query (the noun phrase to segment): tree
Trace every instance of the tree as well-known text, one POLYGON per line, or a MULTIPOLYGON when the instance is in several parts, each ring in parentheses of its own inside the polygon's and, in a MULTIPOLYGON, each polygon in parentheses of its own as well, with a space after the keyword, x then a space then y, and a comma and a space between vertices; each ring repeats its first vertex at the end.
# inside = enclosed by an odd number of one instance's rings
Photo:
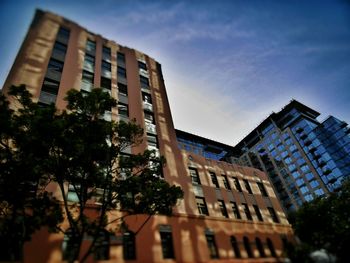
POLYGON ((312 251, 325 251, 337 257, 337 262, 348 262, 348 249, 350 246, 350 180, 345 180, 339 192, 331 193, 328 197, 318 198, 309 203, 305 203, 300 209, 289 216, 290 221, 292 224, 296 235, 301 239, 301 244, 294 247, 290 247, 289 252, 290 258, 296 262, 301 262, 300 259, 304 262, 312 262, 309 256, 312 251))
MULTIPOLYGON (((69 229, 62 229, 59 220, 54 221, 54 228, 65 232, 68 239, 67 244, 68 248, 64 257, 71 262, 79 258, 82 263, 91 253, 101 254, 101 245, 107 229, 113 233, 117 231, 118 226, 126 227, 122 220, 129 215, 138 214, 145 214, 152 215, 159 214, 172 215, 172 208, 183 195, 181 188, 176 186, 171 186, 161 178, 161 173, 165 160, 157 157, 154 151, 147 151, 137 154, 126 154, 129 148, 142 143, 143 131, 135 122, 120 122, 106 121, 104 117, 106 112, 110 112, 112 107, 116 106, 116 101, 100 89, 93 89, 91 93, 84 94, 75 90, 69 91, 66 98, 67 104, 67 109, 60 112, 52 105, 44 107, 32 102, 28 91, 23 87, 12 87, 10 95, 17 96, 21 108, 16 112, 9 110, 4 110, 5 120, 10 123, 14 119, 18 118, 25 123, 22 134, 28 141, 28 145, 22 149, 21 136, 5 138, 8 142, 5 148, 10 150, 19 149, 25 154, 31 155, 29 166, 33 161, 36 178, 39 182, 44 195, 48 196, 47 185, 56 185, 61 193, 60 200, 63 215, 69 225, 69 229), (88 250, 82 254, 81 247, 85 236, 90 236, 91 242, 88 250), (111 219, 110 213, 117 209, 123 213, 120 217, 111 219), (119 219, 120 223, 111 229, 111 223, 119 219)), ((59 203, 54 198, 48 197, 50 205, 59 203)), ((48 225, 47 222, 39 222, 39 225, 48 225)), ((25 209, 33 206, 24 204, 25 209)), ((8 107, 6 100, 3 107, 8 107)), ((11 126, 6 123, 5 127, 11 126)))

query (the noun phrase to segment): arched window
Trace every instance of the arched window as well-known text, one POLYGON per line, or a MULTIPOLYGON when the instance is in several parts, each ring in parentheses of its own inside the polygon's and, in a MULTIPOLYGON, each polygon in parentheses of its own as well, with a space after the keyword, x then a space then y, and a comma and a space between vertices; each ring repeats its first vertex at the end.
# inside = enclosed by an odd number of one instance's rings
POLYGON ((267 244, 270 251, 270 255, 273 257, 276 257, 276 254, 274 246, 272 242, 268 237, 267 239, 267 244))
POLYGON ((72 260, 76 260, 78 257, 79 245, 78 234, 73 231, 72 229, 68 229, 65 233, 63 242, 62 247, 62 254, 63 260, 72 261, 72 260))
POLYGON ((260 257, 264 257, 266 256, 265 253, 263 245, 260 239, 261 238, 257 238, 255 239, 256 243, 256 246, 259 252, 260 257))
POLYGON ((94 259, 97 260, 108 260, 109 258, 110 237, 110 235, 108 231, 101 231, 98 236, 96 242, 96 246, 94 254, 94 259))
POLYGON ((123 234, 123 256, 125 260, 131 260, 136 259, 136 250, 135 239, 135 235, 133 232, 129 231, 123 234))
POLYGON ((253 252, 252 252, 249 239, 246 237, 244 237, 243 240, 244 246, 246 251, 249 258, 253 258, 254 256, 253 257, 253 252))
POLYGON ((231 236, 230 241, 231 239, 231 244, 236 258, 241 258, 241 255, 237 240, 236 239, 234 236, 231 236))

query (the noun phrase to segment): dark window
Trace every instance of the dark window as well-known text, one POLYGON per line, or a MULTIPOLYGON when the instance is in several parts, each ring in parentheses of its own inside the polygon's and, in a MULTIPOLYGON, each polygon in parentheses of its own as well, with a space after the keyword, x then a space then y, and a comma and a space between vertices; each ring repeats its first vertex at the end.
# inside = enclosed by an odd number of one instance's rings
POLYGON ((241 258, 241 255, 238 243, 235 237, 233 236, 231 236, 230 241, 231 239, 231 244, 236 258, 241 258))
POLYGON ((119 66, 118 65, 117 70, 118 77, 121 77, 126 78, 126 69, 119 66))
POLYGON ((233 177, 235 187, 237 191, 242 192, 242 189, 238 179, 235 177, 233 177))
POLYGON ((88 40, 87 39, 86 46, 86 50, 91 52, 95 52, 96 47, 96 43, 94 41, 88 40))
POLYGON ((251 248, 250 242, 248 238, 246 237, 244 237, 243 240, 244 246, 246 251, 249 258, 253 258, 253 254, 251 248))
POLYGON ((255 239, 256 243, 256 246, 259 252, 260 257, 264 257, 266 256, 265 253, 262 242, 260 242, 262 241, 258 238, 255 239))
POLYGON ((223 200, 218 200, 220 210, 222 215, 227 218, 229 217, 227 211, 225 204, 223 200))
POLYGON ((56 71, 58 72, 62 72, 64 63, 51 58, 48 65, 48 70, 56 71))
POLYGON ((246 217, 248 220, 252 220, 252 218, 248 205, 246 203, 242 203, 243 209, 245 213, 246 217))
POLYGON ((44 82, 42 87, 42 91, 44 91, 52 94, 56 94, 56 95, 58 94, 59 84, 60 84, 59 82, 47 79, 44 79, 44 82))
POLYGON ((125 232, 123 235, 123 258, 126 260, 131 260, 136 259, 136 252, 135 237, 134 233, 129 231, 130 232, 125 232))
POLYGON ((76 260, 78 256, 77 254, 79 250, 78 243, 78 236, 74 234, 72 230, 70 230, 70 229, 66 231, 62 245, 62 254, 63 260, 71 261, 76 260))
POLYGON ((252 194, 252 191, 249 183, 247 179, 242 180, 244 181, 245 187, 249 194, 252 194))
POLYGON ((273 221, 273 222, 278 223, 279 223, 279 220, 275 211, 274 208, 270 207, 267 207, 271 217, 273 221))
POLYGON ((110 91, 111 87, 111 79, 105 78, 106 77, 101 77, 101 87, 104 88, 109 89, 110 91))
POLYGON ((206 203, 204 198, 202 197, 196 197, 196 201, 199 213, 199 214, 203 215, 207 215, 207 216, 209 215, 206 203))
POLYGON ((145 103, 149 103, 152 104, 152 100, 151 95, 144 92, 142 94, 143 100, 145 103))
POLYGON ((193 168, 189 168, 191 178, 192 184, 196 185, 200 185, 201 184, 199 176, 197 170, 193 168))
POLYGON ((102 70, 106 71, 111 72, 111 63, 104 61, 102 61, 102 70))
POLYGON ((253 207, 255 211, 257 217, 259 221, 263 221, 262 215, 258 206, 257 205, 253 205, 253 207))
POLYGON ((119 115, 121 115, 125 117, 128 117, 129 115, 128 109, 128 105, 120 102, 118 102, 118 111, 119 115))
POLYGON ((138 61, 138 65, 140 69, 142 69, 147 70, 147 66, 144 62, 138 61))
POLYGON ((85 54, 84 61, 84 68, 85 68, 91 71, 94 71, 95 59, 94 57, 88 54, 85 54))
POLYGON ((206 238, 208 246, 210 257, 210 258, 215 259, 215 258, 219 258, 218 252, 216 244, 214 235, 212 234, 206 234, 206 238))
POLYGON ((158 146, 157 137, 155 135, 151 134, 147 134, 147 142, 149 146, 152 146, 158 148, 158 146))
POLYGON ((236 202, 231 202, 233 213, 235 218, 237 219, 241 219, 241 217, 238 206, 236 202))
POLYGON ((55 42, 54 46, 54 50, 57 51, 59 51, 63 53, 66 53, 67 47, 67 46, 61 43, 57 42, 55 42))
POLYGON ((117 61, 118 63, 122 62, 125 63, 125 54, 123 53, 117 52, 117 61))
POLYGON ((146 122, 148 123, 155 124, 155 122, 153 113, 148 112, 144 112, 144 117, 146 122))
POLYGON ((82 77, 82 81, 85 82, 92 84, 93 84, 94 80, 94 74, 87 71, 83 71, 82 77))
POLYGON ((125 85, 120 83, 116 84, 118 85, 118 93, 126 96, 128 95, 128 92, 127 85, 125 85))
POLYGON ((225 188, 229 190, 231 190, 231 189, 228 179, 226 175, 222 175, 223 183, 225 188))
POLYGON ((173 242, 172 237, 172 233, 167 231, 168 232, 165 232, 161 231, 160 233, 162 249, 163 258, 165 259, 174 258, 173 242))
POLYGON ((276 257, 276 254, 274 246, 272 242, 268 237, 267 239, 267 245, 270 251, 270 255, 273 257, 276 257))
POLYGON ((108 47, 103 46, 103 59, 108 60, 110 60, 111 54, 111 49, 108 47))
POLYGON ((219 184, 215 173, 211 172, 210 171, 210 175, 212 183, 214 184, 216 188, 219 188, 219 184))
POLYGON ((69 39, 70 31, 68 29, 61 27, 60 28, 58 32, 58 38, 62 38, 67 40, 69 39))
POLYGON ((101 232, 100 232, 99 236, 96 241, 96 245, 94 253, 94 259, 97 260, 108 260, 109 258, 109 246, 110 248, 109 239, 109 234, 107 231, 103 231, 101 232))
POLYGON ((257 182, 258 187, 260 191, 263 196, 267 197, 268 195, 263 183, 259 182, 257 182))
POLYGON ((143 76, 140 76, 141 89, 142 88, 149 88, 149 79, 143 76))

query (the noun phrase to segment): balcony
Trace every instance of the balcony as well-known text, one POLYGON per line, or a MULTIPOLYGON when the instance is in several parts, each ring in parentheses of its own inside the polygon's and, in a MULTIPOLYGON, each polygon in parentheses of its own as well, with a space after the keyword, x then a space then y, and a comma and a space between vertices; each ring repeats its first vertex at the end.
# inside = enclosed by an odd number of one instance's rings
POLYGON ((156 129, 156 125, 149 123, 146 122, 145 124, 146 126, 146 132, 148 133, 155 134, 156 136, 157 132, 156 129))
POLYGON ((54 94, 49 93, 44 91, 41 91, 39 99, 39 102, 46 104, 55 104, 56 100, 56 97, 58 97, 54 94))
POLYGON ((143 110, 147 110, 148 111, 153 112, 153 105, 152 104, 147 102, 143 102, 143 110))

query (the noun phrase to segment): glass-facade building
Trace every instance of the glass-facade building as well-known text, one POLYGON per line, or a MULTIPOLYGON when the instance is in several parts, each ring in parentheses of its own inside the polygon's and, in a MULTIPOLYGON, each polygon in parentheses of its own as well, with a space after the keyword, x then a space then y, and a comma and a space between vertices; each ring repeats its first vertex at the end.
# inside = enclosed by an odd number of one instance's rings
POLYGON ((273 113, 239 143, 235 147, 234 155, 239 158, 242 164, 260 169, 267 172, 285 210, 292 210, 298 208, 303 202, 312 200, 318 196, 323 196, 332 191, 336 191, 340 186, 342 181, 350 175, 350 130, 346 123, 332 116, 320 123, 316 118, 321 114, 294 99, 278 113, 273 113))

